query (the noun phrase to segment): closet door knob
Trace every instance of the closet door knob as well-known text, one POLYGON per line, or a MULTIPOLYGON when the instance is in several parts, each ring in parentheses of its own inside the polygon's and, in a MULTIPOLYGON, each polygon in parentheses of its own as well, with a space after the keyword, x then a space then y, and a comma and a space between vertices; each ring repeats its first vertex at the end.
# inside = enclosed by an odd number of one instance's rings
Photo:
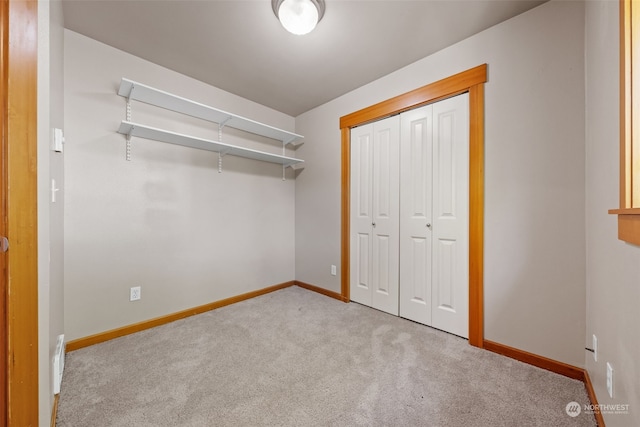
POLYGON ((431 223, 427 223, 426 226, 427 228, 431 229, 431 223))
POLYGON ((376 227, 376 223, 374 222, 372 222, 372 226, 375 228, 376 227))

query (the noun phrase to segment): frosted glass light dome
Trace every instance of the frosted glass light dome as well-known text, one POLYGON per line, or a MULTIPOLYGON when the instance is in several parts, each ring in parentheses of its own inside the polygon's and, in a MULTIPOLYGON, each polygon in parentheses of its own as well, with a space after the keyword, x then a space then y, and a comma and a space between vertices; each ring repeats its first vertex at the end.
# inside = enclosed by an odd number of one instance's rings
POLYGON ((286 30, 297 35, 303 35, 309 33, 314 29, 324 13, 324 4, 323 0, 275 0, 272 2, 274 10, 281 23, 286 30))

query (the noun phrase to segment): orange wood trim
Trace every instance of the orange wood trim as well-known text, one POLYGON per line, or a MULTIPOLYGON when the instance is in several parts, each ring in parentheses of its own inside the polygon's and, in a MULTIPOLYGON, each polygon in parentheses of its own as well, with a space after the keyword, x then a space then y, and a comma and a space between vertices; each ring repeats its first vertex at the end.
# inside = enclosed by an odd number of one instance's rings
POLYGON ((619 4, 620 18, 620 126, 620 199, 619 201, 621 210, 632 206, 629 203, 631 199, 631 184, 630 180, 631 176, 626 159, 630 158, 630 145, 629 143, 632 139, 632 111, 631 86, 631 14, 629 13, 631 4, 631 0, 620 0, 619 4))
MULTIPOLYGON (((8 118, 7 114, 8 62, 8 2, 3 1, 0 5, 0 97, 2 104, 0 111, 1 118, 0 129, 0 235, 7 236, 7 226, 6 222, 7 208, 6 198, 7 192, 7 124, 8 118)), ((7 426, 8 402, 7 392, 8 388, 7 376, 8 365, 7 361, 8 335, 8 320, 6 311, 8 295, 7 289, 8 277, 6 266, 7 255, 3 253, 0 257, 0 376, 0 426, 7 426)))
POLYGON ((340 118, 340 129, 349 128, 405 111, 427 103, 434 102, 441 99, 465 92, 471 87, 483 83, 487 82, 487 63, 438 81, 363 109, 340 118))
POLYGON ((59 394, 56 394, 54 398, 54 402, 52 410, 50 425, 52 427, 56 427, 57 418, 57 414, 59 401, 59 394))
POLYGON ((640 208, 628 208, 624 209, 613 209, 609 210, 609 214, 613 214, 618 215, 618 239, 634 245, 640 245, 640 208))
POLYGON ((302 288, 333 298, 343 302, 349 302, 349 300, 344 299, 342 295, 336 292, 331 291, 320 287, 296 280, 295 285, 302 288))
POLYGON ((342 139, 341 148, 341 243, 341 290, 342 298, 346 301, 350 301, 350 290, 349 286, 350 274, 350 201, 350 128, 341 128, 342 139))
POLYGON ((609 213, 618 215, 618 239, 636 245, 640 245, 640 183, 634 179, 640 172, 634 170, 640 163, 640 142, 635 141, 636 127, 640 126, 640 90, 637 85, 640 81, 640 72, 633 72, 633 58, 640 53, 640 47, 633 43, 634 38, 638 38, 640 21, 640 13, 631 0, 619 0, 620 18, 620 153, 620 170, 619 183, 620 187, 619 202, 620 208, 609 210, 609 213), (634 157, 636 161, 634 167, 634 157))
POLYGON ((584 380, 584 370, 580 368, 551 359, 511 347, 491 341, 484 340, 484 348, 489 351, 544 369, 573 379, 584 380))
POLYGON ((584 370, 583 380, 588 395, 591 403, 594 407, 594 414, 598 427, 605 427, 605 424, 603 416, 599 408, 597 397, 594 388, 587 370, 584 370))
POLYGON ((430 103, 469 91, 470 125, 470 231, 470 248, 469 261, 470 265, 469 288, 469 344, 482 348, 484 344, 483 283, 484 177, 484 84, 487 80, 487 63, 374 105, 340 118, 342 144, 341 149, 341 258, 342 267, 341 278, 342 295, 349 301, 350 214, 350 128, 408 110, 414 107, 430 103))
POLYGON ((640 215, 618 215, 618 239, 636 245, 640 245, 640 215))
POLYGON ((640 208, 626 208, 624 209, 611 209, 607 212, 610 214, 623 215, 640 215, 640 208))
POLYGON ((86 337, 70 341, 66 345, 66 351, 69 352, 131 334, 175 321, 181 319, 209 311, 266 294, 295 285, 295 281, 289 281, 284 283, 258 290, 246 293, 207 304, 167 315, 100 333, 86 337))
POLYGON ((7 355, 8 359, 7 378, 8 426, 39 426, 38 338, 38 267, 37 250, 38 246, 37 223, 37 1, 9 0, 8 5, 8 45, 6 70, 7 90, 6 134, 7 142, 7 236, 10 242, 10 248, 6 255, 8 272, 7 313, 7 355))
POLYGON ((483 282, 484 214, 484 83, 469 88, 470 128, 470 135, 469 142, 470 146, 469 181, 469 278, 469 343, 474 346, 483 347, 483 321, 477 321, 483 318, 483 282))
POLYGON ((630 129, 630 137, 626 139, 625 162, 625 169, 626 182, 629 188, 625 189, 628 196, 625 206, 629 208, 636 207, 640 207, 640 183, 637 178, 640 173, 640 142, 637 137, 640 124, 640 73, 637 69, 637 64, 640 59, 640 43, 636 43, 640 37, 640 9, 636 1, 629 1, 626 15, 630 18, 627 22, 628 26, 624 27, 628 47, 626 60, 629 64, 628 67, 626 95, 630 97, 630 111, 625 111, 626 119, 630 122, 626 124, 630 129))

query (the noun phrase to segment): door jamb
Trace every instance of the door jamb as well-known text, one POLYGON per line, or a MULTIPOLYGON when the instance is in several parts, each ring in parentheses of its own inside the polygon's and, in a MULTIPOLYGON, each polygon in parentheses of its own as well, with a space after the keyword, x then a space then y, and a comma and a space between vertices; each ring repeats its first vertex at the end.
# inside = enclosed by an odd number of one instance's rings
POLYGON ((12 426, 37 426, 39 417, 38 328, 38 284, 37 183, 37 1, 8 0, 2 2, 2 49, 1 97, 3 105, 2 112, 1 136, 4 147, 5 176, 1 185, 5 185, 7 234, 11 246, 6 254, 7 281, 6 306, 6 340, 7 349, 5 370, 8 383, 5 396, 7 415, 6 424, 12 426))
MULTIPOLYGON (((7 207, 6 201, 7 181, 6 172, 7 168, 6 159, 7 154, 6 137, 6 128, 7 116, 6 109, 7 105, 6 94, 8 81, 6 73, 7 68, 8 28, 8 2, 3 2, 0 6, 0 99, 2 103, 0 123, 0 212, 0 235, 7 237, 6 211, 7 207)), ((7 335, 8 331, 7 304, 8 291, 7 256, 4 252, 0 257, 0 359, 1 370, 0 375, 0 425, 8 425, 8 360, 7 356, 8 342, 7 335)))
POLYGON ((483 263, 484 207, 484 84, 487 80, 487 63, 478 66, 344 116, 340 118, 341 141, 341 294, 343 301, 349 301, 350 253, 350 134, 351 128, 463 93, 469 92, 469 153, 470 157, 469 164, 469 343, 476 347, 483 348, 483 321, 483 263))

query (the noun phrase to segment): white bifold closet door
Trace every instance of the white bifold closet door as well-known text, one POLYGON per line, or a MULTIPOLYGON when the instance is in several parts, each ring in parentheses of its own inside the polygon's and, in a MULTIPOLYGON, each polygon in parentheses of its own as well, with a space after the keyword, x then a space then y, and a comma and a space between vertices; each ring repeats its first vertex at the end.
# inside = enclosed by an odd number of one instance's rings
POLYGON ((398 115, 377 122, 351 129, 351 218, 350 295, 352 300, 398 316, 399 268, 399 183, 400 119, 398 115))
POLYGON ((401 114, 400 243, 400 316, 464 337, 468 339, 468 280, 469 166, 469 140, 468 95, 464 94, 401 114))

